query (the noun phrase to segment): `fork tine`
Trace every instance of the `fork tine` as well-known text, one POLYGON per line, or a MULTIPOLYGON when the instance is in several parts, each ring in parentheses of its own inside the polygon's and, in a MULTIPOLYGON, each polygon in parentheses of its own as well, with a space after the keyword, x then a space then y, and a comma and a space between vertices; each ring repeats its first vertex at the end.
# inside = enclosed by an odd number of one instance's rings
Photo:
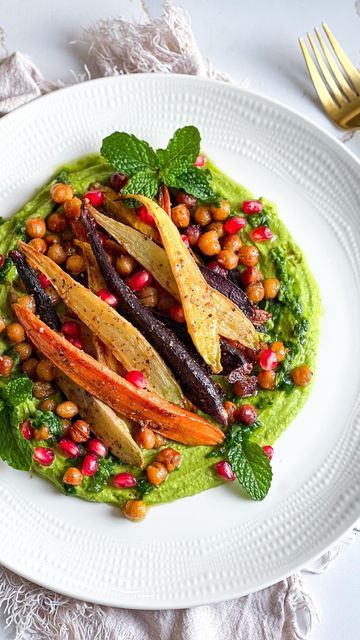
POLYGON ((308 70, 316 91, 326 111, 327 111, 332 115, 334 111, 338 108, 338 106, 329 92, 316 66, 311 57, 303 38, 299 38, 299 42, 308 70))
POLYGON ((322 25, 327 36, 335 53, 343 68, 347 74, 356 89, 359 84, 360 80, 360 75, 358 71, 345 53, 325 22, 323 22, 322 25))
POLYGON ((334 60, 320 32, 315 27, 315 32, 317 36, 319 42, 330 67, 341 89, 345 95, 349 100, 355 97, 356 95, 354 91, 343 74, 334 60))
POLYGON ((310 33, 307 34, 307 35, 318 64, 327 83, 330 88, 333 95, 340 106, 342 106, 345 102, 345 100, 333 78, 328 69, 310 33))

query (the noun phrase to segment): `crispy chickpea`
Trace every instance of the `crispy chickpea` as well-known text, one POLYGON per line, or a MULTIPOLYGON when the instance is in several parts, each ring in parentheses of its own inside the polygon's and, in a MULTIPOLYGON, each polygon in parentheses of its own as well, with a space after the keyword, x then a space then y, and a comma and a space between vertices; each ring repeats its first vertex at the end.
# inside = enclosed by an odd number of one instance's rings
POLYGON ((71 425, 70 430, 70 435, 73 440, 78 443, 82 443, 87 441, 90 436, 90 424, 83 420, 78 419, 71 425))
POLYGON ((261 371, 257 376, 258 385, 263 389, 267 390, 271 390, 275 388, 276 376, 276 375, 275 371, 261 371))
POLYGON ((63 232, 67 225, 65 217, 61 214, 57 212, 53 212, 47 217, 46 222, 47 229, 52 232, 57 234, 63 232))
POLYGON ((272 299, 276 297, 279 292, 280 288, 280 282, 278 279, 274 278, 266 278, 264 281, 264 287, 265 299, 272 299))
POLYGON ((261 281, 263 280, 263 276, 259 269, 256 267, 248 267, 242 272, 241 277, 241 282, 244 287, 246 287, 251 284, 257 282, 261 281))
POLYGON ((78 406, 74 403, 70 401, 64 401, 57 405, 56 410, 57 415, 61 418, 67 419, 71 419, 72 418, 77 414, 78 414, 79 410, 78 406))
POLYGON ((42 254, 46 253, 47 248, 47 244, 43 238, 34 238, 30 240, 28 244, 37 252, 42 254))
POLYGON ((53 387, 52 387, 51 383, 43 381, 36 381, 33 386, 33 391, 32 389, 33 396, 37 399, 44 399, 50 396, 54 391, 53 387))
POLYGON ((122 255, 116 259, 116 271, 122 276, 128 276, 132 274, 134 270, 136 265, 136 261, 132 256, 128 255, 122 255))
POLYGON ((5 355, 1 356, 0 357, 0 377, 5 377, 9 375, 10 375, 14 365, 13 359, 9 356, 5 355))
POLYGON ((17 300, 17 304, 22 307, 25 308, 33 313, 35 313, 36 309, 36 305, 34 297, 31 295, 23 295, 25 296, 20 296, 17 300))
POLYGON ((47 411, 54 412, 56 407, 56 404, 54 400, 50 398, 43 400, 39 405, 39 409, 40 409, 45 412, 47 411))
POLYGON ((281 341, 274 341, 270 346, 271 351, 272 351, 277 354, 276 355, 279 363, 285 359, 287 351, 284 345, 281 341))
POLYGON ((226 269, 231 270, 236 268, 238 264, 238 256, 234 253, 231 251, 227 249, 223 249, 218 253, 217 257, 217 261, 221 266, 222 267, 226 269))
POLYGON ((34 357, 30 357, 30 358, 24 361, 21 367, 23 373, 25 373, 29 378, 34 379, 36 375, 36 368, 39 361, 35 358, 34 357))
POLYGON ((71 241, 67 241, 62 244, 62 247, 68 257, 76 254, 77 252, 75 247, 72 243, 71 241))
POLYGON ((214 204, 210 206, 210 210, 212 217, 213 221, 224 221, 229 216, 231 207, 229 201, 225 200, 221 200, 219 206, 214 205, 214 204))
POLYGON ((12 343, 18 344, 24 341, 25 339, 25 332, 21 324, 16 322, 9 324, 6 329, 7 333, 7 336, 12 343))
POLYGON ((26 233, 30 238, 41 238, 45 235, 46 231, 46 226, 45 222, 42 218, 38 217, 27 219, 25 227, 26 233))
POLYGON ((74 197, 71 199, 67 199, 64 203, 64 208, 63 206, 65 217, 68 219, 72 220, 80 218, 81 206, 81 201, 78 197, 74 197))
POLYGON ((237 408, 237 407, 234 403, 229 401, 225 401, 223 405, 228 417, 228 421, 230 425, 231 424, 234 423, 235 419, 235 415, 237 408))
POLYGON ((6 324, 4 320, 2 319, 4 318, 0 318, 0 334, 4 332, 3 331, 6 329, 6 324))
POLYGON ((51 197, 53 201, 58 204, 63 204, 64 202, 73 198, 73 190, 71 185, 60 183, 55 183, 50 190, 51 197))
POLYGON ((45 288, 45 292, 48 296, 50 299, 51 304, 54 306, 60 301, 60 297, 57 292, 53 286, 49 285, 49 286, 45 288))
POLYGON ((122 510, 124 516, 128 519, 132 521, 140 521, 144 519, 146 515, 147 509, 145 502, 141 500, 128 500, 125 504, 122 510))
POLYGON ((52 436, 51 435, 48 428, 45 426, 43 426, 38 429, 34 430, 34 438, 37 440, 46 440, 50 438, 52 436))
POLYGON ((304 364, 296 367, 290 372, 291 378, 293 383, 298 386, 303 387, 307 386, 310 382, 312 378, 313 373, 308 365, 304 364))
POLYGON ((161 434, 157 433, 155 433, 155 443, 154 448, 157 449, 166 444, 167 440, 161 434))
POLYGON ((261 281, 259 282, 255 282, 250 284, 246 287, 245 292, 250 302, 254 304, 256 304, 263 300, 264 296, 264 286, 262 282, 261 281))
POLYGON ((196 245, 200 237, 201 233, 201 229, 200 225, 192 224, 190 224, 185 231, 185 234, 187 237, 189 244, 191 247, 196 245))
POLYGON ((186 205, 188 209, 192 209, 196 204, 196 200, 197 201, 195 197, 183 191, 179 191, 176 195, 176 202, 179 204, 184 204, 186 205))
POLYGON ((47 252, 47 256, 53 261, 57 264, 60 265, 64 263, 66 261, 67 257, 65 252, 61 246, 60 244, 55 244, 50 246, 47 252))
POLYGON ((152 484, 156 486, 160 485, 167 479, 168 473, 166 466, 160 462, 155 461, 155 462, 148 466, 146 470, 148 480, 152 484))
POLYGON ((206 231, 215 230, 217 234, 218 239, 219 239, 223 238, 224 234, 224 227, 222 223, 220 222, 213 222, 207 226, 206 231))
POLYGON ((224 238, 222 242, 222 247, 224 250, 228 250, 234 253, 238 253, 242 245, 242 242, 238 234, 232 234, 234 235, 229 235, 224 238))
POLYGON ((166 468, 169 473, 172 472, 179 467, 182 460, 181 454, 177 451, 170 447, 167 447, 156 454, 155 460, 165 465, 166 468))
POLYGON ((152 286, 148 286, 143 289, 139 292, 139 296, 142 301, 142 303, 146 306, 150 308, 154 308, 157 307, 158 303, 158 292, 156 288, 152 286))
POLYGON ((212 256, 218 254, 221 250, 221 248, 216 231, 210 230, 201 235, 198 241, 198 247, 203 254, 208 256, 212 256))
MULTIPOLYGON (((68 419, 61 419, 62 427, 62 432, 64 435, 68 437, 70 432, 71 424, 72 424, 70 420, 68 419)), ((55 408, 56 410, 56 407, 55 408)))
POLYGON ((83 480, 83 476, 81 472, 78 468, 74 467, 69 467, 65 472, 63 476, 63 483, 72 486, 80 486, 83 480))
POLYGON ((171 213, 171 218, 175 225, 179 228, 185 228, 189 225, 190 221, 190 213, 188 209, 185 204, 180 204, 172 208, 171 213))
POLYGON ((212 218, 211 219, 211 214, 209 208, 206 206, 201 205, 196 208, 194 214, 194 219, 196 223, 203 227, 210 223, 212 218))
POLYGON ((24 361, 28 359, 31 355, 33 350, 32 345, 28 342, 24 341, 16 346, 15 350, 19 357, 20 361, 24 361))
POLYGON ((66 261, 66 269, 67 269, 73 273, 74 275, 78 275, 86 270, 86 264, 83 256, 78 254, 74 254, 74 255, 69 256, 66 261))
POLYGON ((44 359, 39 362, 37 366, 36 371, 39 380, 46 382, 50 382, 55 379, 56 372, 53 363, 49 360, 44 359))
POLYGON ((247 267, 254 267, 258 264, 259 256, 259 252, 256 246, 249 245, 242 245, 239 250, 239 263, 247 267))
POLYGON ((168 313, 171 307, 173 307, 176 303, 176 301, 171 297, 165 293, 160 296, 159 301, 157 307, 160 312, 164 313, 168 313))
POLYGON ((59 244, 61 243, 61 239, 59 235, 54 233, 52 233, 45 236, 44 239, 48 247, 54 244, 59 244))
POLYGON ((150 428, 146 427, 142 427, 136 435, 135 440, 139 446, 145 449, 153 449, 155 445, 155 434, 150 428))

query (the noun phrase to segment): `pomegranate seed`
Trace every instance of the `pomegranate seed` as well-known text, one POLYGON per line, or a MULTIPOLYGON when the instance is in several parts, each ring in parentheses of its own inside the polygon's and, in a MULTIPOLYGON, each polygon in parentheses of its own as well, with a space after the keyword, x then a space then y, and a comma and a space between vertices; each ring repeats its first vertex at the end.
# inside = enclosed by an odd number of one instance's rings
POLYGON ((259 362, 262 369, 266 371, 270 371, 276 368, 278 361, 276 354, 276 353, 271 350, 266 348, 261 353, 259 362))
POLYGON ((254 406, 249 404, 245 404, 240 406, 237 410, 235 414, 236 419, 237 419, 244 424, 251 425, 255 423, 257 419, 257 414, 256 410, 254 406))
POLYGON ((0 254, 0 267, 1 269, 4 263, 4 258, 3 254, 0 254))
POLYGON ((84 197, 84 201, 86 199, 90 201, 91 205, 95 207, 98 207, 102 205, 104 201, 104 195, 103 191, 99 190, 94 190, 86 193, 84 197))
POLYGON ((151 226, 155 226, 155 222, 154 218, 144 205, 143 205, 138 209, 137 214, 138 216, 141 221, 151 226))
POLYGON ((135 370, 131 370, 126 373, 125 377, 127 381, 131 383, 136 387, 140 389, 143 389, 147 387, 147 383, 146 379, 143 374, 139 371, 135 370))
POLYGON ((69 338, 68 340, 72 345, 80 350, 84 350, 84 345, 82 341, 76 338, 69 338))
POLYGON ((181 238, 188 249, 190 246, 189 240, 187 236, 188 235, 183 234, 181 234, 181 238))
POLYGON ((98 297, 99 297, 110 306, 115 308, 118 304, 118 298, 113 294, 107 290, 106 289, 102 289, 97 292, 98 297))
POLYGON ((76 458, 80 456, 81 452, 81 450, 78 444, 68 438, 61 438, 58 443, 58 445, 61 451, 65 456, 66 457, 72 458, 76 458))
POLYGON ((169 312, 170 317, 175 321, 181 323, 185 322, 185 317, 184 313, 183 308, 179 303, 178 305, 174 305, 170 307, 169 312))
POLYGON ((205 166, 207 162, 207 158, 202 154, 198 156, 195 161, 194 166, 199 167, 203 167, 205 166))
POLYGON ((129 280, 129 286, 133 291, 137 292, 142 290, 150 284, 152 280, 152 276, 149 272, 145 270, 141 270, 132 275, 129 280))
POLYGON ((216 273, 223 276, 223 277, 227 277, 228 272, 227 269, 223 268, 216 260, 212 261, 206 266, 210 269, 216 273))
POLYGON ((250 233, 251 238, 256 242, 261 242, 265 241, 270 240, 274 237, 274 234, 269 227, 265 226, 261 226, 256 228, 250 233))
POLYGON ((33 457, 35 461, 43 466, 50 466, 53 462, 55 458, 55 455, 53 450, 49 448, 41 447, 35 447, 33 457))
POLYGON ((236 477, 234 472, 229 462, 223 460, 215 464, 215 469, 218 475, 224 479, 231 481, 235 480, 236 477))
POLYGON ((84 476, 93 476, 98 471, 99 465, 98 457, 95 454, 91 453, 87 453, 84 458, 81 471, 84 476))
POLYGON ((129 179, 126 175, 122 173, 117 172, 113 174, 112 175, 110 179, 110 185, 112 189, 119 192, 127 183, 129 179))
POLYGON ((120 473, 114 476, 113 481, 115 487, 120 488, 128 488, 133 487, 137 485, 137 482, 136 478, 129 473, 123 472, 125 473, 120 473))
POLYGON ((49 286, 51 285, 51 281, 43 274, 41 273, 39 274, 38 275, 38 279, 42 288, 45 289, 49 286))
POLYGON ((104 457, 106 456, 108 452, 108 448, 100 439, 94 438, 89 441, 87 447, 87 452, 90 453, 97 455, 99 457, 104 457))
POLYGON ((247 223, 246 219, 243 217, 233 216, 235 217, 228 218, 224 224, 224 229, 225 233, 232 235, 237 233, 237 232, 243 228, 244 228, 247 223))
POLYGON ((243 202, 242 207, 242 211, 248 215, 250 215, 257 214, 261 212, 263 208, 263 204, 260 202, 256 200, 247 200, 243 202))
POLYGON ((271 462, 271 459, 272 461, 274 451, 272 446, 268 445, 264 445, 266 446, 263 446, 263 450, 271 462))
POLYGON ((79 339, 81 335, 81 329, 80 325, 76 322, 72 321, 67 321, 62 324, 61 330, 64 336, 69 339, 72 338, 79 339))
POLYGON ((22 432, 24 437, 28 440, 32 440, 34 437, 34 430, 29 420, 24 420, 19 426, 22 432))

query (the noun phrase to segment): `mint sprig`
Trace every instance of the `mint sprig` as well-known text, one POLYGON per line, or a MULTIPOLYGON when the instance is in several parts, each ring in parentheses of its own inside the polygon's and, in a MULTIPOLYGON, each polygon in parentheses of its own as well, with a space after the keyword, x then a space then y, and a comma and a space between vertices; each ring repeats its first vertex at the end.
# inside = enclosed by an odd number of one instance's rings
POLYGON ((20 376, 12 379, 6 384, 0 388, 0 457, 11 466, 17 469, 24 470, 30 470, 32 463, 32 458, 33 450, 30 442, 24 438, 23 434, 19 427, 19 424, 30 417, 36 409, 36 401, 32 395, 33 382, 25 376, 20 376))
POLYGON ((213 202, 217 200, 217 196, 211 188, 211 177, 208 171, 195 167, 194 163, 200 152, 200 134, 197 128, 193 126, 185 126, 176 131, 165 149, 153 150, 147 142, 125 132, 116 132, 105 138, 102 144, 101 153, 108 162, 118 171, 127 174, 130 179, 123 190, 123 194, 141 194, 151 198, 155 196, 161 183, 177 189, 182 189, 204 202, 213 202))
POLYGON ((262 447, 256 443, 252 442, 244 434, 241 425, 233 425, 228 434, 225 443, 228 459, 236 475, 237 479, 242 487, 251 498, 255 500, 263 500, 269 492, 272 479, 272 470, 270 462, 262 447))

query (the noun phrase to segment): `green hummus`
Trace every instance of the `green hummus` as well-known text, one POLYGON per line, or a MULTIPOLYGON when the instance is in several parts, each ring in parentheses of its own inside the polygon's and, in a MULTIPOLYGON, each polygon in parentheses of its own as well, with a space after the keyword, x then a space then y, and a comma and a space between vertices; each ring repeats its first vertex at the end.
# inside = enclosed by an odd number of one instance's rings
MULTIPOLYGON (((257 407, 261 427, 253 432, 252 439, 262 445, 273 444, 294 418, 305 402, 311 390, 311 385, 304 388, 292 386, 288 370, 305 361, 314 371, 319 329, 319 320, 321 308, 318 288, 302 253, 279 218, 275 205, 263 198, 263 209, 261 214, 249 216, 249 222, 253 227, 268 224, 277 237, 271 242, 257 243, 261 255, 260 267, 265 277, 277 276, 282 284, 279 301, 266 301, 264 308, 272 313, 272 318, 266 325, 264 340, 281 340, 289 349, 288 357, 279 369, 277 389, 271 391, 260 391, 255 398, 245 399, 257 407)), ((0 226, 0 251, 4 256, 24 234, 24 225, 27 218, 35 214, 46 217, 53 208, 49 192, 49 185, 56 179, 68 179, 77 194, 83 194, 91 183, 105 181, 114 170, 99 155, 93 155, 62 167, 54 178, 44 187, 15 215, 0 226)), ((144 500, 149 504, 160 503, 191 495, 220 484, 222 480, 214 471, 215 458, 206 456, 212 449, 208 447, 188 447, 176 444, 176 449, 182 453, 183 460, 179 469, 169 475, 165 483, 144 496, 144 500)), ((86 478, 81 486, 67 491, 87 500, 110 503, 120 506, 135 494, 129 489, 121 490, 106 484, 104 489, 91 478, 86 478)), ((242 201, 253 197, 249 191, 224 175, 210 161, 207 165, 211 172, 214 190, 231 202, 234 213, 240 210, 242 201)), ((64 492, 62 477, 66 468, 73 465, 70 460, 64 458, 57 452, 55 461, 49 468, 34 464, 34 471, 49 480, 60 490, 64 492)), ((7 301, 8 286, 0 285, 0 317, 9 319, 11 314, 7 301)), ((129 469, 136 476, 140 471, 120 463, 112 463, 112 474, 129 469)), ((4 282, 10 284, 15 275, 15 269, 9 266, 4 282)), ((150 462, 157 452, 145 452, 146 462, 150 462)), ((0 354, 9 346, 0 340, 0 354)), ((248 241, 247 232, 241 231, 243 240, 248 241)), ((241 403, 240 399, 233 398, 230 392, 229 399, 241 403)), ((106 463, 103 471, 106 482, 106 463)))

